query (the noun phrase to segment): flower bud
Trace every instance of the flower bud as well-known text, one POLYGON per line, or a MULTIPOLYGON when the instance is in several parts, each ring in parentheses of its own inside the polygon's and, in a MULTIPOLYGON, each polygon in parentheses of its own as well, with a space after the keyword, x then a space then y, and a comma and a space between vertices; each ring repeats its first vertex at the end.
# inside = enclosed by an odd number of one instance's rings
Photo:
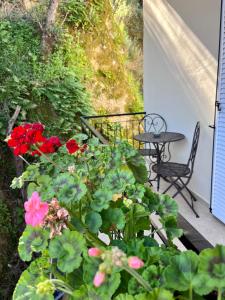
POLYGON ((143 267, 144 266, 144 262, 139 258, 135 256, 131 256, 133 257, 129 257, 128 260, 128 264, 130 268, 134 269, 138 269, 143 267))
POLYGON ((44 282, 40 282, 37 286, 37 294, 42 295, 50 295, 54 293, 55 289, 55 288, 53 284, 50 280, 45 280, 44 282))
POLYGON ((90 248, 88 251, 88 255, 94 257, 99 257, 101 255, 102 251, 98 248, 90 248))
POLYGON ((101 286, 102 284, 105 280, 105 273, 103 272, 97 272, 95 275, 93 282, 94 286, 97 287, 101 286))

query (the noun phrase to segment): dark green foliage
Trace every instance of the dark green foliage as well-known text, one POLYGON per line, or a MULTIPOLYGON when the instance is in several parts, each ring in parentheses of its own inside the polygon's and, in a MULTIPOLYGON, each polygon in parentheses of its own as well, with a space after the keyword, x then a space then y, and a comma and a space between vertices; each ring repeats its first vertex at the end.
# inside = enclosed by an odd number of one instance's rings
POLYGON ((66 16, 65 18, 65 22, 71 26, 78 27, 80 27, 84 29, 89 29, 90 27, 94 27, 99 20, 99 13, 104 7, 104 2, 100 0, 89 1, 81 0, 63 0, 61 3, 60 7, 61 15, 66 16))
POLYGON ((63 272, 70 273, 75 269, 76 269, 80 266, 82 259, 81 255, 84 250, 86 249, 85 246, 85 241, 81 234, 77 232, 68 230, 64 230, 63 234, 61 236, 57 236, 52 240, 51 241, 49 247, 49 254, 51 258, 57 258, 57 265, 59 269, 63 272))
POLYGON ((37 227, 36 228, 29 226, 27 226, 23 233, 23 234, 20 238, 18 247, 18 251, 20 256, 23 261, 30 261, 32 257, 32 252, 41 252, 45 250, 48 244, 48 240, 49 232, 46 230, 41 229, 43 228, 37 227))
POLYGON ((1 21, 0 28, 0 50, 1 54, 0 61, 0 79, 1 83, 0 94, 0 107, 2 108, 0 118, 0 129, 3 136, 5 135, 7 121, 17 105, 22 106, 22 111, 19 117, 19 121, 41 121, 47 125, 52 133, 58 132, 62 135, 68 134, 79 127, 79 120, 78 116, 90 112, 89 97, 85 89, 78 79, 79 75, 74 72, 74 68, 67 64, 67 56, 65 52, 70 50, 62 46, 66 41, 66 35, 62 35, 62 38, 58 40, 58 44, 54 52, 50 57, 48 62, 42 62, 40 54, 40 34, 33 23, 20 19, 12 21, 6 20, 1 21))

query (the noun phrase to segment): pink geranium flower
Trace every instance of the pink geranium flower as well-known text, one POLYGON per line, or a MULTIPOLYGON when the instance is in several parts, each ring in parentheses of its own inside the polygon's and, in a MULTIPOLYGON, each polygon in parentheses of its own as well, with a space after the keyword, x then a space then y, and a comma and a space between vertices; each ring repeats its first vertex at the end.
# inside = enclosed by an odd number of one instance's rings
POLYGON ((128 264, 130 268, 134 269, 138 269, 143 267, 144 266, 144 262, 139 258, 136 256, 131 256, 133 257, 129 257, 128 260, 128 264))
POLYGON ((90 248, 88 251, 89 256, 96 257, 100 256, 102 253, 102 251, 98 248, 90 248))
POLYGON ((40 226, 43 222, 45 216, 47 215, 48 211, 48 203, 44 202, 41 202, 41 199, 38 193, 39 192, 33 192, 30 198, 24 204, 25 212, 26 210, 25 217, 25 221, 27 225, 30 225, 34 227, 36 226, 40 226))
POLYGON ((94 286, 97 287, 101 286, 102 284, 105 280, 105 273, 103 272, 97 272, 95 275, 93 282, 94 286))

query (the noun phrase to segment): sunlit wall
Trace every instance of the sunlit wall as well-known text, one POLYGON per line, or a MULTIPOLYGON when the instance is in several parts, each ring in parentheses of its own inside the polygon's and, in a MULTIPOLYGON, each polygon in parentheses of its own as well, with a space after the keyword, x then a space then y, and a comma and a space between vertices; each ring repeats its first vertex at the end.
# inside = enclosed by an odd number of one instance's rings
POLYGON ((156 112, 164 116, 167 121, 169 130, 184 133, 187 138, 183 141, 175 143, 171 148, 173 155, 172 160, 180 162, 186 162, 190 151, 194 127, 198 120, 201 124, 201 135, 193 178, 190 186, 194 192, 207 202, 210 201, 211 167, 212 157, 212 144, 213 130, 208 127, 213 122, 216 91, 217 61, 219 42, 220 0, 144 0, 144 23, 145 27, 144 38, 144 92, 145 110, 148 112, 156 112))

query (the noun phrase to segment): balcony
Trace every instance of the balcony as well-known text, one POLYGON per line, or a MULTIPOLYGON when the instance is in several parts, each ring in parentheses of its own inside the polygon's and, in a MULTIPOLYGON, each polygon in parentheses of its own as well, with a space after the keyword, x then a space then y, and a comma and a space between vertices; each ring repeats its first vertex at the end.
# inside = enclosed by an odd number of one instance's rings
MULTIPOLYGON (((197 219, 193 213, 181 197, 175 197, 179 207, 179 227, 184 230, 184 234, 177 243, 178 247, 182 248, 183 246, 188 249, 192 249, 198 252, 205 248, 212 247, 218 244, 225 244, 224 230, 225 226, 210 213, 206 203, 199 199, 196 203, 196 209, 201 217, 197 219)), ((89 137, 96 137, 104 144, 114 144, 120 140, 126 140, 136 148, 139 146, 138 142, 134 141, 133 136, 139 133, 140 129, 139 125, 146 112, 137 112, 135 113, 117 114, 107 115, 85 116, 80 117, 83 130, 89 137)), ((160 226, 157 216, 151 216, 152 223, 156 228, 160 226)), ((165 188, 167 183, 162 181, 160 182, 160 191, 162 192, 165 188)), ((162 243, 166 243, 166 237, 162 232, 159 237, 162 243)), ((156 183, 153 181, 153 189, 156 190, 156 183)), ((148 159, 146 159, 146 163, 148 166, 148 159)))

